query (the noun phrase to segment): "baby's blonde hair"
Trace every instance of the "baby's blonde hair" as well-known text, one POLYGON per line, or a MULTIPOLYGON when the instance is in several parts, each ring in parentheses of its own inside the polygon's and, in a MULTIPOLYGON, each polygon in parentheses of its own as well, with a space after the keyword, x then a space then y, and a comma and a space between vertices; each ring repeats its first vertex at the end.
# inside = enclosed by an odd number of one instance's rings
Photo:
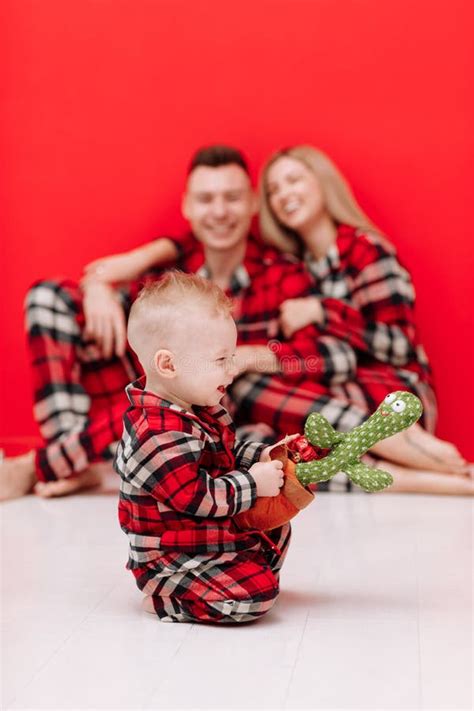
MULTIPOLYGON (((157 281, 146 283, 131 308, 128 321, 127 336, 130 345, 137 355, 146 373, 151 364, 154 355, 159 348, 172 348, 173 336, 183 333, 183 324, 188 316, 198 317, 200 312, 205 311, 205 318, 220 316, 231 317, 233 303, 218 286, 207 279, 173 270, 166 273, 157 281)), ((189 345, 192 349, 192 340, 189 345)))

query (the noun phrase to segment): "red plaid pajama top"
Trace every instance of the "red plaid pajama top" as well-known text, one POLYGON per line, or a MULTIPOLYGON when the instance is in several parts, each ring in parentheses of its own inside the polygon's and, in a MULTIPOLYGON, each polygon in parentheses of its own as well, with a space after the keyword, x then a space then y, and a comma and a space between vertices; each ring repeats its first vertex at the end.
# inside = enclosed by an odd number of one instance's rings
POLYGON ((239 622, 252 620, 268 611, 277 597, 279 572, 290 537, 289 524, 274 533, 274 540, 257 531, 239 531, 233 522, 234 515, 251 507, 256 502, 256 484, 248 470, 259 458, 264 445, 253 442, 235 442, 235 431, 229 415, 223 407, 196 407, 190 412, 144 389, 144 377, 126 387, 130 405, 125 415, 123 436, 117 450, 114 465, 121 478, 119 509, 120 525, 129 538, 129 558, 127 567, 132 570, 140 590, 152 596, 158 617, 166 621, 224 621, 239 622))
POLYGON ((120 525, 129 537, 130 547, 129 568, 134 569, 152 561, 155 568, 166 569, 169 554, 179 552, 191 555, 208 556, 244 550, 256 544, 255 534, 239 532, 232 522, 232 516, 251 507, 256 501, 255 481, 247 469, 258 460, 264 445, 253 442, 241 442, 235 445, 235 432, 231 418, 223 407, 196 407, 190 412, 144 389, 144 377, 126 387, 130 405, 124 416, 123 436, 117 450, 114 466, 122 479, 119 508, 120 525))

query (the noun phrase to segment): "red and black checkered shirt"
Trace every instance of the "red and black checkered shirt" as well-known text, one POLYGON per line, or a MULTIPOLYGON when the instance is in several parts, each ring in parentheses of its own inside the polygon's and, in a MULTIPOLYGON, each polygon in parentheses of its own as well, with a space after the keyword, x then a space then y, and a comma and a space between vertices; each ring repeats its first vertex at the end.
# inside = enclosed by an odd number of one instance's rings
POLYGON ((427 358, 419 342, 414 319, 415 292, 410 276, 397 257, 395 247, 375 234, 366 233, 346 225, 339 225, 336 243, 331 246, 326 256, 316 261, 310 254, 305 259, 307 267, 314 279, 313 294, 319 297, 325 313, 325 320, 319 329, 342 339, 356 351, 359 366, 366 366, 373 362, 388 363, 394 366, 407 368, 427 380, 430 374, 427 358))
POLYGON ((255 481, 248 470, 259 458, 264 445, 253 442, 235 443, 235 430, 229 414, 223 407, 196 407, 190 412, 144 389, 144 377, 126 387, 130 405, 124 417, 124 432, 117 451, 114 465, 121 478, 119 518, 122 529, 127 533, 130 545, 129 569, 152 563, 155 569, 160 567, 160 559, 166 560, 169 553, 205 556, 242 551, 253 547, 261 542, 255 534, 238 531, 231 519, 234 515, 251 507, 257 498, 255 481))

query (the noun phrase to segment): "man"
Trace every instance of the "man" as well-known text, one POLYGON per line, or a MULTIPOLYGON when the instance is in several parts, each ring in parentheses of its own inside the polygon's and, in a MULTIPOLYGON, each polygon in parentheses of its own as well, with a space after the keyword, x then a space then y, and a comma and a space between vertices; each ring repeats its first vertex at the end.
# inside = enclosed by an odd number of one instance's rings
MULTIPOLYGON (((328 404, 326 383, 346 381, 355 372, 356 358, 348 345, 324 334, 318 340, 313 326, 300 330, 286 344, 274 339, 279 335, 280 305, 288 299, 306 296, 311 285, 302 265, 249 238, 252 219, 258 209, 246 162, 239 151, 225 146, 213 146, 199 150, 191 161, 181 208, 191 227, 191 234, 182 239, 160 239, 126 254, 112 256, 87 266, 80 286, 68 280, 60 282, 41 281, 31 289, 27 298, 27 321, 35 391, 35 414, 45 445, 20 457, 7 459, 0 467, 0 498, 18 497, 32 491, 44 497, 64 495, 100 483, 100 463, 111 459, 122 432, 122 417, 127 405, 124 387, 141 373, 139 365, 126 343, 126 319, 131 304, 139 290, 141 278, 156 264, 178 260, 178 266, 185 271, 197 271, 211 279, 235 299, 234 316, 240 329, 236 363, 241 376, 230 391, 238 423, 268 421, 277 434, 299 429, 318 397, 328 404)), ((350 422, 351 407, 344 405, 342 415, 350 422)), ((353 407, 355 419, 360 415, 353 407)))

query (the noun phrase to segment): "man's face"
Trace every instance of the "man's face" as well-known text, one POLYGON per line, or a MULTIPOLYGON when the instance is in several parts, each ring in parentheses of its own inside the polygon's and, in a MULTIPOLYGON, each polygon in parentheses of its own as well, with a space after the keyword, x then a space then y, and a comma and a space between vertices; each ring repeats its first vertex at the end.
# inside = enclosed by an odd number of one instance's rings
POLYGON ((257 209, 257 201, 248 176, 244 170, 235 163, 218 167, 197 166, 189 176, 182 206, 183 214, 190 224, 193 234, 206 248, 219 251, 230 250, 243 243, 248 237, 252 218, 257 209))

